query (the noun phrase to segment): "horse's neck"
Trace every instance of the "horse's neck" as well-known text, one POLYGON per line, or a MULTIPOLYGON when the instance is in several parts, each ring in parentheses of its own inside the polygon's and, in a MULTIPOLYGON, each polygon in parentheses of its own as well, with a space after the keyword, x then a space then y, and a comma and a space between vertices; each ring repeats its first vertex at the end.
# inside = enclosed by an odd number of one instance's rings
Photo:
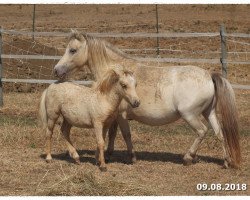
POLYGON ((137 65, 136 61, 134 61, 131 59, 126 58, 113 51, 113 50, 109 48, 105 48, 105 54, 97 55, 90 55, 89 58, 89 63, 91 72, 94 74, 96 81, 100 80, 103 76, 106 71, 110 68, 112 68, 118 65, 118 64, 121 66, 134 71, 134 67, 137 65))
POLYGON ((117 87, 119 86, 116 85, 112 87, 110 91, 106 94, 102 94, 105 95, 105 98, 104 98, 110 106, 110 109, 113 111, 117 110, 119 105, 120 105, 122 98, 121 94, 119 92, 117 87))
POLYGON ((96 58, 91 57, 89 60, 89 64, 88 62, 90 69, 91 72, 94 76, 96 81, 98 81, 102 78, 104 73, 107 71, 108 67, 108 62, 104 60, 105 61, 99 60, 96 58))

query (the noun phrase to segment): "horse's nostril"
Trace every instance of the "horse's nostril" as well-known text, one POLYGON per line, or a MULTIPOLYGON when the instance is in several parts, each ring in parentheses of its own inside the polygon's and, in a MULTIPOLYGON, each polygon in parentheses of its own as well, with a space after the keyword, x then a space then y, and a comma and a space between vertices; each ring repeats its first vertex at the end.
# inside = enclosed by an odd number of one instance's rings
POLYGON ((58 74, 57 71, 58 70, 54 69, 54 74, 57 78, 58 74))
POLYGON ((138 107, 140 105, 140 101, 137 100, 135 101, 133 106, 136 107, 138 107))

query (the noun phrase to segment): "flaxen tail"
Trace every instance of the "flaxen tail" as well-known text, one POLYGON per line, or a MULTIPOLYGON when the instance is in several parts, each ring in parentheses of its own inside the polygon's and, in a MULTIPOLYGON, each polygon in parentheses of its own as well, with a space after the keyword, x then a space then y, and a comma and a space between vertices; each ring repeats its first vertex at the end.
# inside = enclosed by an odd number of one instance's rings
POLYGON ((212 75, 212 79, 214 83, 215 87, 215 94, 217 102, 217 105, 219 105, 221 114, 222 116, 222 126, 223 134, 226 145, 227 150, 231 159, 232 163, 231 163, 233 167, 239 167, 241 160, 241 155, 239 139, 239 133, 238 120, 237 111, 234 92, 229 82, 219 74, 217 73, 213 73, 212 75))
POLYGON ((47 113, 46 108, 45 99, 47 92, 47 88, 42 94, 40 101, 39 108, 38 119, 39 123, 42 127, 43 129, 47 128, 47 113))

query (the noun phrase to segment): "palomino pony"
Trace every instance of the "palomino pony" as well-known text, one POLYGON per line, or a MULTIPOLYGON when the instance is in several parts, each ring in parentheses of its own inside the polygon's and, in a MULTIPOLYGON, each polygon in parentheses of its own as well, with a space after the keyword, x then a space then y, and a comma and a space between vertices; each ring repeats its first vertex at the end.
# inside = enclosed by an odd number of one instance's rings
POLYGON ((107 131, 113 120, 117 118, 118 108, 122 99, 123 99, 133 107, 139 107, 140 102, 135 89, 136 83, 134 77, 130 71, 119 71, 119 73, 111 69, 106 72, 101 80, 97 82, 97 84, 91 88, 67 82, 51 84, 43 93, 41 98, 39 110, 39 115, 43 125, 44 129, 46 129, 47 147, 47 154, 46 159, 48 162, 52 160, 51 151, 51 140, 55 124, 59 116, 62 115, 63 121, 61 128, 61 132, 65 139, 71 157, 79 164, 79 156, 70 139, 70 130, 72 126, 84 128, 94 128, 97 141, 97 149, 96 156, 97 162, 99 162, 101 171, 106 171, 106 167, 104 157, 104 141, 107 131))
POLYGON ((228 168, 229 164, 233 167, 238 167, 241 161, 241 155, 239 139, 237 115, 234 92, 229 82, 219 74, 211 74, 207 71, 198 67, 192 66, 181 66, 163 67, 145 66, 137 60, 126 54, 121 51, 107 42, 88 35, 81 34, 76 31, 72 31, 68 45, 64 54, 54 69, 56 76, 63 79, 65 76, 73 71, 77 71, 83 68, 87 65, 98 81, 101 78, 106 70, 113 64, 120 64, 125 67, 132 67, 138 83, 137 92, 141 100, 141 106, 132 110, 130 105, 123 101, 119 107, 120 113, 117 119, 109 130, 109 143, 107 151, 108 155, 111 155, 114 149, 114 142, 118 124, 120 128, 128 148, 128 152, 131 157, 132 161, 136 161, 131 140, 131 136, 128 120, 129 118, 148 125, 157 126, 173 122, 182 118, 191 126, 198 136, 184 157, 184 164, 190 164, 194 161, 199 146, 206 134, 208 128, 202 121, 200 117, 203 116, 211 125, 216 135, 222 144, 224 159, 224 167, 228 168), (222 126, 219 122, 215 110, 216 106, 219 104, 222 118, 222 126))

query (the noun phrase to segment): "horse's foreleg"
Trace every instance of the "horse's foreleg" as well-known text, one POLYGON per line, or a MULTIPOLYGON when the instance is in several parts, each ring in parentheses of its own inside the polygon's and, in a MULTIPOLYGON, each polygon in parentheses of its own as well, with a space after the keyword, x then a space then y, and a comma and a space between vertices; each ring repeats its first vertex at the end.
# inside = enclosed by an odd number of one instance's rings
POLYGON ((61 127, 61 133, 65 139, 66 140, 66 144, 69 151, 69 155, 74 159, 77 164, 81 163, 80 162, 79 156, 76 150, 71 141, 70 136, 70 130, 72 126, 65 120, 64 119, 61 127))
POLYGON ((206 133, 208 129, 202 122, 200 118, 197 116, 191 115, 187 115, 183 117, 186 121, 194 130, 198 135, 194 142, 186 154, 185 153, 184 160, 184 164, 188 165, 191 164, 196 156, 196 153, 200 144, 204 138, 206 133))
POLYGON ((123 118, 122 116, 119 116, 117 120, 118 120, 118 122, 120 129, 122 133, 122 135, 126 143, 127 147, 128 154, 129 158, 129 162, 131 163, 135 163, 136 161, 136 157, 135 153, 133 149, 133 146, 131 138, 131 133, 129 125, 128 120, 123 118))
POLYGON ((105 143, 103 137, 104 133, 103 135, 103 129, 100 125, 95 127, 95 132, 97 143, 97 147, 96 158, 100 165, 100 170, 103 171, 107 171, 107 168, 105 162, 104 155, 104 151, 105 143))
POLYGON ((117 133, 118 124, 116 120, 115 120, 109 128, 108 133, 109 140, 108 141, 108 147, 106 153, 106 159, 109 160, 110 160, 110 156, 113 154, 114 148, 114 143, 117 133))

